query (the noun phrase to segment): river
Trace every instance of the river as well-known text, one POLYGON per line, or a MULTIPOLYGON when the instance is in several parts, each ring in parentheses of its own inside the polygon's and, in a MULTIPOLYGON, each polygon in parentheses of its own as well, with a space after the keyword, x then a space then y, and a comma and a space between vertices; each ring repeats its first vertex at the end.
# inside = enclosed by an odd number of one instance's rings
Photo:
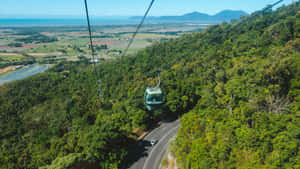
POLYGON ((2 76, 0 76, 0 85, 4 85, 2 84, 7 83, 15 80, 19 80, 36 74, 43 72, 49 68, 51 66, 47 65, 43 65, 35 64, 34 65, 30 65, 25 67, 21 69, 10 73, 2 76))

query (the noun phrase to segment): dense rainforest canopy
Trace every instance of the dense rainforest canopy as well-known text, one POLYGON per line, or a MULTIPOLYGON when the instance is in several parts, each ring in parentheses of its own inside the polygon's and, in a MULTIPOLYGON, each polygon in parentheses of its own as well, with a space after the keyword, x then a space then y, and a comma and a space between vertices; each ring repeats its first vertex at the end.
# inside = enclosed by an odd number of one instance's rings
POLYGON ((153 122, 168 116, 176 116, 183 113, 182 126, 177 137, 173 151, 181 168, 191 169, 214 168, 300 168, 300 54, 300 7, 298 2, 273 11, 261 14, 210 41, 216 35, 227 30, 239 21, 212 26, 199 33, 192 33, 179 38, 152 45, 132 56, 117 60, 106 61, 96 66, 96 77, 93 67, 84 62, 66 62, 55 66, 46 72, 18 81, 0 86, 0 168, 41 168, 45 169, 56 168, 120 168, 128 151, 128 144, 134 141, 134 129, 138 128, 147 129, 153 122), (147 112, 143 104, 143 92, 147 86, 154 86, 157 81, 154 71, 162 67, 161 79, 166 101, 163 110, 147 112))

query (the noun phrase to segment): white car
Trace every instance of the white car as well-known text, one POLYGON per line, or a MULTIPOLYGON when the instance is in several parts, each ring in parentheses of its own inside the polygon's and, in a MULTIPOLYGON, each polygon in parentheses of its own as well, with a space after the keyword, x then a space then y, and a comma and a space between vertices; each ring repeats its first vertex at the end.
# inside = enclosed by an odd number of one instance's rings
POLYGON ((157 139, 152 139, 150 142, 150 143, 153 147, 158 141, 157 139))

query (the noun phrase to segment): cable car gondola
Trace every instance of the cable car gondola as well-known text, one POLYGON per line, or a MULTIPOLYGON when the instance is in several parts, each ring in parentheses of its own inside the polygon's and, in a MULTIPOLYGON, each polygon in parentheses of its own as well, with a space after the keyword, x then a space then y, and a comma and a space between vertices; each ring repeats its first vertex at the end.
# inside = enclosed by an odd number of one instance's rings
POLYGON ((151 111, 156 110, 161 108, 164 102, 162 89, 160 87, 160 77, 157 78, 159 78, 159 82, 157 86, 153 88, 149 87, 145 90, 144 99, 144 103, 147 109, 147 110, 151 111))

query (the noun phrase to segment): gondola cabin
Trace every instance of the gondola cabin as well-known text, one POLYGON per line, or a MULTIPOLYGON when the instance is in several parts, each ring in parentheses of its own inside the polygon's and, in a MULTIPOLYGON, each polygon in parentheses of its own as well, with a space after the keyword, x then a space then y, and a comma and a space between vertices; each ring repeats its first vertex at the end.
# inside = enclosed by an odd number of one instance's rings
POLYGON ((145 92, 144 97, 144 102, 146 106, 146 107, 149 111, 156 110, 161 108, 163 103, 164 103, 163 97, 163 93, 160 87, 150 88, 148 87, 145 92))

